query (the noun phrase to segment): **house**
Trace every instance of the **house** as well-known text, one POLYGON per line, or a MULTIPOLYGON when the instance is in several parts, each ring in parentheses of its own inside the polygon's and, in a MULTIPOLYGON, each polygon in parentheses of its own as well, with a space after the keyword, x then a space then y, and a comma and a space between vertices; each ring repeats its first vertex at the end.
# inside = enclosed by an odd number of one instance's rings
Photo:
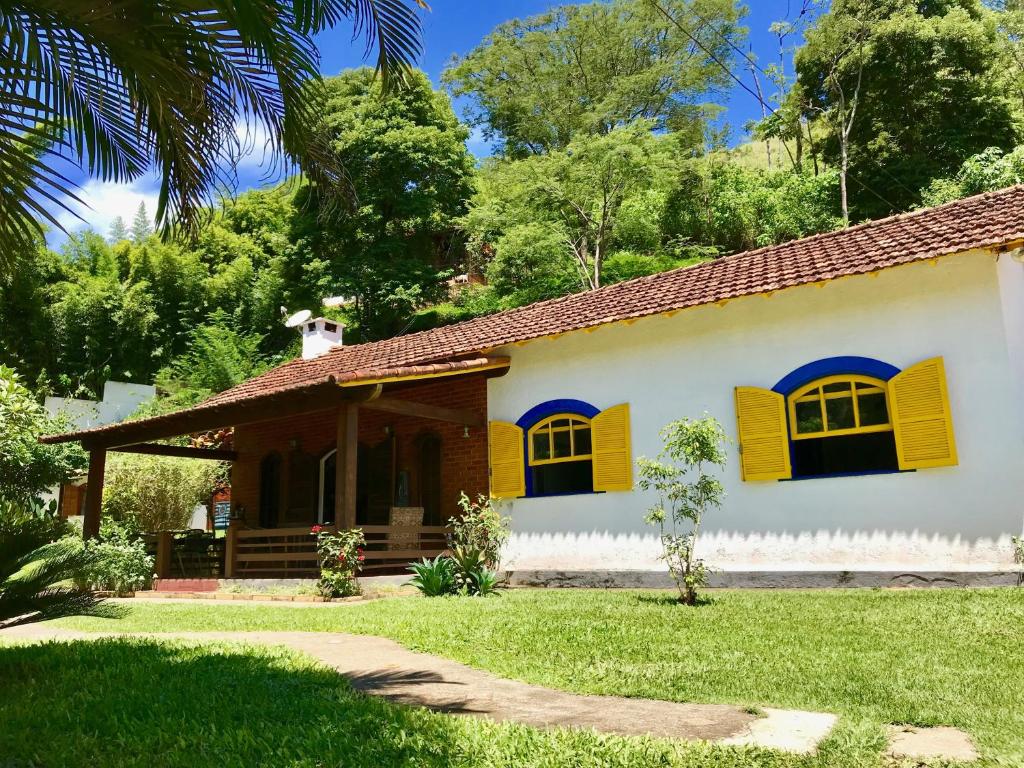
MULTIPOLYGON (((674 419, 712 414, 725 424, 733 444, 723 477, 727 501, 705 523, 699 552, 727 583, 888 583, 897 574, 988 583, 1012 567, 1011 535, 1022 530, 1024 483, 1024 187, 1013 188, 423 332, 360 345, 329 344, 182 412, 48 438, 81 441, 91 454, 90 477, 100 482, 106 450, 161 450, 154 440, 228 425, 235 426, 234 450, 215 455, 233 461, 233 505, 226 572, 236 576, 308 574, 316 565, 307 529, 312 522, 362 527, 368 536, 368 568, 382 570, 443 548, 444 526, 461 491, 500 497, 514 529, 504 562, 521 583, 648 584, 664 578, 656 533, 642 521, 652 498, 636 488, 635 459, 660 451, 659 429, 674 419)), ((324 323, 313 321, 302 331, 320 344, 324 323)), ((97 525, 98 508, 86 513, 87 532, 97 525)))
MULTIPOLYGON (((98 401, 75 398, 66 398, 51 396, 45 398, 44 407, 51 416, 63 415, 79 430, 91 427, 120 422, 129 417, 140 405, 156 396, 156 388, 150 385, 110 380, 104 384, 102 398, 98 401)), ((88 489, 86 479, 83 475, 53 489, 44 496, 44 500, 56 499, 61 517, 76 517, 82 514, 88 489)))

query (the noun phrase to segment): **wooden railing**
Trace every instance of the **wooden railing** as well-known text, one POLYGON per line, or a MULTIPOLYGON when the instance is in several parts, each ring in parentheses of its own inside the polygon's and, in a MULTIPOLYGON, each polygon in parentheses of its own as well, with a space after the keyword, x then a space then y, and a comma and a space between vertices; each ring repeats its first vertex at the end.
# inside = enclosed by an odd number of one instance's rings
MULTIPOLYGON (((231 578, 317 578, 319 574, 315 537, 308 527, 268 529, 242 529, 228 528, 225 576, 231 578)), ((443 526, 401 526, 367 525, 359 527, 366 539, 364 566, 362 572, 367 575, 388 571, 400 572, 412 561, 425 557, 433 557, 447 550, 446 536, 448 529, 443 526)))

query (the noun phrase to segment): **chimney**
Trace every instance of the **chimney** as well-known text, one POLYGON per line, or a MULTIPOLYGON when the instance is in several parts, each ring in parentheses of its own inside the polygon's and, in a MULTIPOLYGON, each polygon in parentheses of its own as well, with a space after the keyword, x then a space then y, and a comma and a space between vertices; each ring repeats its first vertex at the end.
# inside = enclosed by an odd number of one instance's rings
POLYGON ((302 359, 309 359, 317 357, 342 344, 342 336, 343 326, 338 322, 319 317, 306 321, 301 325, 302 343, 302 359))

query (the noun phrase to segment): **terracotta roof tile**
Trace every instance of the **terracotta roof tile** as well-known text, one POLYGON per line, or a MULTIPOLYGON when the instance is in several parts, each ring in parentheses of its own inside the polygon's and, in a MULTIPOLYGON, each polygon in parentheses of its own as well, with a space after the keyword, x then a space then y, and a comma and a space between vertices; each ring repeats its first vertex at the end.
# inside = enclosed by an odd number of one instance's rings
POLYGON ((1024 185, 925 209, 608 286, 598 290, 566 296, 443 327, 371 343, 340 347, 312 360, 296 359, 210 398, 196 408, 212 407, 325 383, 379 378, 391 371, 454 359, 516 342, 746 296, 849 275, 862 274, 930 258, 981 248, 997 247, 1024 240, 1024 185))

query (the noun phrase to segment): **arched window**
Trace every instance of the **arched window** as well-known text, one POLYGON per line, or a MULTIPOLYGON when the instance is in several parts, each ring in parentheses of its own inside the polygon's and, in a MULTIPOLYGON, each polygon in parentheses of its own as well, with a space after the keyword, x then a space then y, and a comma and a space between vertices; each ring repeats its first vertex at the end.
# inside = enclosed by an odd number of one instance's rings
POLYGON ((528 465, 531 471, 533 495, 566 493, 589 492, 594 489, 593 480, 591 420, 578 414, 561 413, 545 418, 531 427, 528 432, 528 465))
POLYGON ((872 377, 844 374, 818 379, 795 390, 787 397, 794 477, 833 474, 897 470, 898 462, 886 382, 872 377))

